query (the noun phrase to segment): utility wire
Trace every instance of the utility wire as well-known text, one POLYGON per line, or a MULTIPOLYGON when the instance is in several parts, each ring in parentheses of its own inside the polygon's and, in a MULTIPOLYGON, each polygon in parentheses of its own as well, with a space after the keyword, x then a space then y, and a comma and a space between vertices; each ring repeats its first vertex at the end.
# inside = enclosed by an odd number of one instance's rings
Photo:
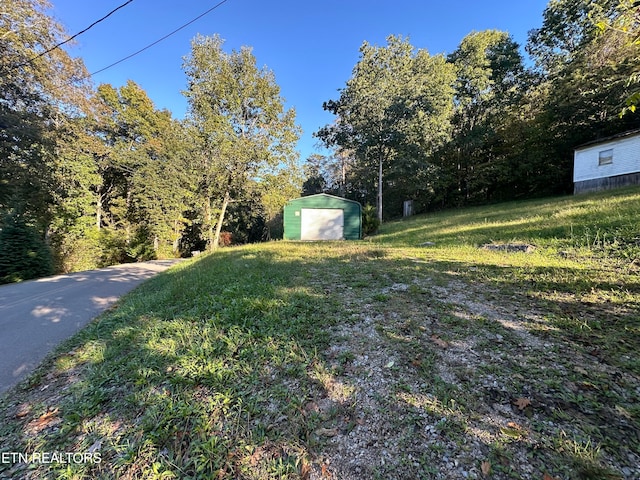
POLYGON ((80 35, 86 32, 99 23, 103 21, 120 9, 124 7, 134 0, 128 0, 123 4, 114 9, 106 15, 99 19, 94 22, 86 28, 72 36, 41 53, 23 63, 16 66, 11 69, 15 69, 20 68, 27 65, 31 63, 37 59, 49 53, 67 43, 71 41, 80 35))
POLYGON ((139 50, 107 66, 76 80, 76 81, 80 81, 102 72, 127 60, 143 52, 159 43, 183 29, 210 13, 228 1, 229 0, 222 0, 211 8, 193 19, 186 23, 164 36, 139 50))

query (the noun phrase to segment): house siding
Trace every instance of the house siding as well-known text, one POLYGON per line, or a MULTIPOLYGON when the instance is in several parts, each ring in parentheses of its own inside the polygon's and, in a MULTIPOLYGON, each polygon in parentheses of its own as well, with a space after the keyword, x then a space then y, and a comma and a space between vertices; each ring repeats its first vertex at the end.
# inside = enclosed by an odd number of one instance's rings
POLYGON ((640 133, 582 147, 575 150, 574 159, 574 193, 581 193, 640 183, 640 137, 640 133), (600 165, 600 153, 612 149, 613 160, 611 164, 600 165))
POLYGON ((344 224, 343 231, 345 240, 356 240, 361 238, 362 228, 362 218, 361 205, 357 202, 334 196, 325 194, 319 194, 292 200, 284 206, 284 240, 300 240, 301 236, 301 213, 302 209, 340 209, 344 211, 344 224))

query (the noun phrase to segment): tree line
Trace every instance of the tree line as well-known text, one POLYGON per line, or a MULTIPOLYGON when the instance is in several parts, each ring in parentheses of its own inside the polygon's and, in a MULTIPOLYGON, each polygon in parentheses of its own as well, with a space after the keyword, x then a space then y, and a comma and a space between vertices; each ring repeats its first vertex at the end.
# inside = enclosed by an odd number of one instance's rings
POLYGON ((359 59, 338 98, 325 102, 324 108, 336 115, 335 121, 315 133, 334 153, 330 156, 312 155, 301 167, 295 147, 300 134, 293 109, 286 109, 272 71, 258 67, 249 47, 227 53, 221 38, 196 36, 184 61, 188 110, 185 120, 174 119, 169 111, 157 109, 142 88, 131 80, 117 88, 107 84, 92 86, 83 61, 54 46, 69 37, 63 26, 48 15, 48 0, 8 0, 0 13, 0 283, 136 260, 183 255, 230 242, 260 241, 281 236, 281 210, 286 201, 303 194, 329 192, 375 206, 380 219, 400 216, 403 200, 413 200, 416 211, 571 192, 572 149, 581 143, 640 126, 636 115, 638 70, 637 5, 632 0, 551 0, 544 12, 541 27, 531 31, 525 47, 531 61, 526 63, 519 46, 505 31, 471 32, 451 54, 432 55, 401 36, 389 36, 385 47, 363 43, 359 59))
POLYGON ((183 66, 187 80, 188 114, 184 120, 175 120, 169 111, 156 109, 144 90, 131 80, 119 88, 104 83, 93 89, 83 62, 58 48, 42 54, 69 36, 47 13, 47 0, 9 0, 0 13, 0 283, 23 280, 52 273, 88 269, 122 262, 183 255, 227 243, 266 240, 281 231, 280 212, 286 200, 300 195, 301 173, 295 148, 299 135, 294 110, 286 110, 272 71, 258 68, 250 47, 227 53, 220 37, 195 37, 183 66))
POLYGON ((524 58, 516 41, 506 32, 492 30, 471 32, 450 55, 431 55, 425 49, 415 48, 406 37, 389 36, 384 47, 363 43, 359 59, 338 98, 325 102, 324 108, 335 115, 335 121, 315 134, 336 155, 312 157, 304 164, 308 177, 304 185, 306 193, 335 192, 366 204, 376 205, 379 219, 401 216, 403 201, 412 199, 416 212, 522 198, 572 193, 573 148, 583 143, 640 127, 639 117, 632 114, 638 101, 639 2, 628 0, 551 0, 543 13, 542 26, 530 31, 525 49, 530 60, 524 58))

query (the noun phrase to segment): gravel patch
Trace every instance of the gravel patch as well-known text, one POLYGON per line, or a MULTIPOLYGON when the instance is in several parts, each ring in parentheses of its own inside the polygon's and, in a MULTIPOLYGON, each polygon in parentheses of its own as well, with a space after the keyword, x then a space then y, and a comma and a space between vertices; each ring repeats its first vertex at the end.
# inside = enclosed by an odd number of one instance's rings
MULTIPOLYGON (((378 291, 387 298, 384 302, 369 302, 348 291, 342 296, 347 310, 359 312, 332 330, 333 345, 323 354, 331 368, 333 382, 349 389, 349 397, 336 397, 329 389, 319 395, 328 397, 341 412, 323 442, 309 475, 311 479, 361 480, 375 478, 398 479, 428 478, 447 479, 514 478, 530 479, 581 478, 567 472, 578 471, 570 452, 558 463, 557 450, 573 448, 587 462, 589 456, 616 472, 617 478, 640 479, 640 455, 631 449, 614 459, 596 445, 583 441, 585 426, 597 425, 600 420, 595 414, 590 418, 563 395, 567 378, 578 372, 596 371, 603 375, 622 375, 619 371, 530 332, 527 325, 544 320, 532 307, 522 314, 516 299, 500 297, 498 293, 482 291, 455 279, 445 286, 429 285, 426 279, 412 284, 392 282, 378 291), (584 424, 576 424, 574 415, 580 414, 584 424), (411 293, 413 286, 425 295, 411 293)), ((638 379, 627 376, 626 382, 639 386, 638 379)), ((624 425, 618 421, 616 432, 624 431, 624 425)))

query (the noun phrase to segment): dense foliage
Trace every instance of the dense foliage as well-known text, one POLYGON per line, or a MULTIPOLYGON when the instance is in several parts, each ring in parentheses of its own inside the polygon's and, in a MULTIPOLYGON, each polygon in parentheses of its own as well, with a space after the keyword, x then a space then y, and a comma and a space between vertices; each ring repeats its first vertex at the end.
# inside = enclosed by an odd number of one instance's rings
POLYGON ((51 48, 67 38, 65 30, 48 15, 49 3, 45 0, 13 0, 4 3, 0 17, 0 260, 0 283, 30 278, 50 273, 93 268, 116 263, 182 255, 231 242, 261 241, 281 231, 281 210, 286 201, 299 195, 301 180, 293 146, 297 138, 294 111, 285 111, 272 72, 258 69, 250 48, 228 54, 223 51, 221 39, 199 37, 193 41, 193 52, 184 63, 189 82, 190 115, 183 121, 175 120, 169 111, 156 109, 144 90, 131 80, 119 88, 105 83, 94 88, 85 79, 88 75, 81 60, 70 57, 63 48, 51 48), (204 83, 201 76, 216 71, 220 74, 204 83), (211 233, 214 227, 213 217, 218 219, 215 238, 211 233))
POLYGON ((282 206, 297 195, 326 192, 375 206, 377 220, 401 215, 404 200, 412 200, 415 211, 571 192, 572 149, 581 143, 639 127, 640 119, 634 111, 638 102, 638 8, 633 0, 550 0, 539 28, 532 30, 525 48, 531 61, 527 63, 519 46, 507 33, 493 30, 469 33, 449 55, 433 55, 401 36, 390 36, 383 47, 364 42, 352 75, 336 99, 327 101, 323 107, 336 115, 336 121, 315 133, 335 153, 329 157, 313 155, 301 169, 294 147, 299 135, 294 110, 286 110, 272 71, 258 68, 250 48, 226 53, 219 37, 196 37, 184 64, 187 80, 188 118, 178 122, 169 111, 156 109, 144 90, 131 80, 119 87, 89 84, 83 61, 54 46, 68 37, 64 30, 48 13, 48 0, 11 0, 3 4, 0 20, 0 256, 2 265, 23 265, 14 272, 2 267, 1 281, 18 280, 57 271, 71 271, 122 262, 181 255, 231 242, 255 242, 282 235, 282 206))
MULTIPOLYGON (((336 115, 336 121, 315 134, 340 156, 350 156, 349 170, 342 183, 347 198, 378 205, 378 214, 382 216, 382 190, 384 194, 384 218, 401 216, 403 201, 412 200, 417 211, 572 192, 572 155, 575 147, 592 140, 640 127, 639 116, 620 112, 633 112, 638 101, 638 6, 629 0, 597 0, 586 2, 551 0, 544 12, 542 26, 530 32, 526 49, 532 62, 525 62, 518 44, 506 33, 492 30, 469 33, 443 63, 411 45, 407 39, 391 36, 383 47, 362 44, 360 58, 338 99, 325 102, 325 109, 336 115), (422 99, 437 97, 437 104, 422 99), (453 79, 448 82, 449 69, 453 70, 453 79)), ((315 190, 324 184, 324 191, 335 192, 330 168, 323 166, 324 178, 318 178, 318 158, 309 161, 315 190)))

